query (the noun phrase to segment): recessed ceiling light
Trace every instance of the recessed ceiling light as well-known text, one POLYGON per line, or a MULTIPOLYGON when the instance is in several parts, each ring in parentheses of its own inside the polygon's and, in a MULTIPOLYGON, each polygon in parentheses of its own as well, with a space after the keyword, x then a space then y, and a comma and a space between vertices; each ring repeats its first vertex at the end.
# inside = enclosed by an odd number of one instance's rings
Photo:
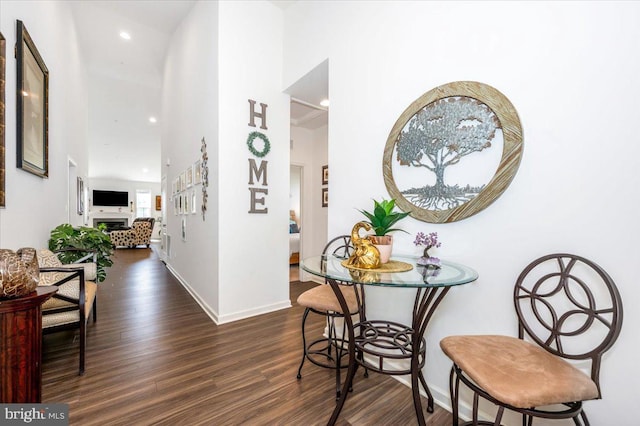
POLYGON ((143 173, 146 173, 150 170, 148 168, 144 168, 142 169, 143 173))
POLYGON ((154 123, 158 122, 157 121, 157 119, 156 118, 152 116, 152 117, 149 118, 149 122, 154 123))
POLYGON ((130 34, 124 31, 123 31, 119 33, 120 37, 126 40, 130 40, 131 38, 130 34))
POLYGON ((330 103, 329 100, 330 99, 323 99, 320 103, 320 105, 324 107, 328 107, 330 103))

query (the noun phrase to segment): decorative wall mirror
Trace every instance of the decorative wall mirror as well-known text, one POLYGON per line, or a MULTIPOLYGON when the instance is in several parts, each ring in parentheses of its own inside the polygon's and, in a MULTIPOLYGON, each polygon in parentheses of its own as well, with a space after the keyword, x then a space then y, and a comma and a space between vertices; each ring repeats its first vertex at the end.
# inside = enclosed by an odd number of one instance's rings
POLYGON ((420 97, 403 112, 394 125, 387 140, 383 158, 383 176, 388 192, 396 201, 398 207, 415 218, 429 223, 441 223, 459 221, 475 214, 487 207, 504 192, 512 180, 519 166, 523 149, 522 127, 516 110, 506 97, 496 89, 483 83, 466 81, 449 83, 435 88, 420 97))

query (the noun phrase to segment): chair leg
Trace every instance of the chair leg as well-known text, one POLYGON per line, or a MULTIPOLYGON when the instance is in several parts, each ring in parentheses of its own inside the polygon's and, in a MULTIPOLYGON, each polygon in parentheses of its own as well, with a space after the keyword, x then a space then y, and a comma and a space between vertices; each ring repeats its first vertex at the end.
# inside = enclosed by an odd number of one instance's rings
POLYGON ((82 376, 85 370, 85 358, 86 336, 86 319, 81 317, 80 321, 79 352, 80 352, 79 357, 79 375, 82 376))
POLYGON ((450 394, 452 409, 452 426, 458 426, 458 416, 459 380, 455 370, 455 365, 451 367, 449 383, 450 387, 450 394))
MULTIPOLYGON (((590 426, 588 419, 584 410, 581 410, 580 415, 581 419, 582 417, 582 425, 584 426, 590 426)), ((577 416, 573 418, 574 422, 577 426, 580 426, 581 424, 578 420, 578 418, 577 416)))
POLYGON ((305 326, 306 320, 311 309, 307 308, 306 308, 303 315, 302 320, 301 326, 302 330, 303 348, 303 353, 301 362, 299 368, 298 367, 297 379, 301 379, 301 371, 304 363, 307 356, 307 350, 305 330, 305 326))
POLYGON ((478 425, 478 418, 479 400, 479 396, 477 392, 474 392, 473 401, 472 424, 474 425, 478 425))
POLYGON ((97 296, 95 296, 94 299, 92 308, 93 312, 92 311, 93 319, 94 324, 97 320, 97 296))
POLYGON ((504 413, 504 408, 503 406, 499 406, 498 410, 494 424, 494 426, 499 426, 501 425, 501 421, 504 413))

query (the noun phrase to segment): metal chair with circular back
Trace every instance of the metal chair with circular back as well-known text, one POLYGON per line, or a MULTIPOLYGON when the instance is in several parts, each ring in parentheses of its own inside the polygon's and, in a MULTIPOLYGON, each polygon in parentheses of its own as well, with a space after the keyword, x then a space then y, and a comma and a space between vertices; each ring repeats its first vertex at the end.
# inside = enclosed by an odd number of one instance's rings
POLYGON ((473 424, 500 425, 505 408, 522 414, 522 425, 531 425, 534 417, 553 419, 572 419, 576 425, 590 425, 583 408, 583 401, 601 398, 599 376, 602 356, 615 342, 620 332, 623 316, 622 301, 615 283, 600 266, 582 257, 569 254, 551 254, 538 259, 527 266, 517 279, 514 292, 514 302, 518 320, 519 338, 503 336, 448 336, 440 342, 441 348, 454 363, 450 374, 450 388, 453 411, 453 424, 458 426, 458 405, 460 380, 473 391, 473 424), (479 396, 499 406, 494 422, 478 421, 479 396), (584 363, 590 360, 590 375, 576 368, 570 361, 584 363))
MULTIPOLYGON (((341 386, 340 370, 347 367, 347 363, 341 363, 343 357, 348 356, 347 343, 343 338, 346 334, 345 325, 342 325, 342 333, 338 335, 336 327, 336 319, 343 318, 344 314, 332 289, 325 281, 324 285, 320 285, 304 292, 297 298, 297 303, 305 308, 302 321, 303 354, 296 378, 301 379, 302 368, 306 359, 319 367, 336 369, 336 397, 339 398, 341 386), (325 317, 327 335, 319 337, 308 343, 305 328, 310 312, 325 317)), ((331 255, 346 259, 351 255, 354 249, 349 235, 341 235, 328 242, 323 250, 322 255, 331 255)), ((364 309, 364 295, 359 292, 356 286, 350 285, 344 285, 342 291, 349 308, 349 315, 355 315, 360 313, 360 308, 364 309)))

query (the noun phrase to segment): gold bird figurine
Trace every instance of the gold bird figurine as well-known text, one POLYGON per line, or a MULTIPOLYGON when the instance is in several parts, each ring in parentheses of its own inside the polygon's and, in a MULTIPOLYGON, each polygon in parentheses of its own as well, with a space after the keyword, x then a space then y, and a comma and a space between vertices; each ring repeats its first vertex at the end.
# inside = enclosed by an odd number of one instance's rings
POLYGON ((354 252, 347 261, 347 265, 357 268, 366 269, 374 269, 380 267, 380 254, 378 250, 371 241, 368 236, 363 238, 360 237, 359 231, 363 228, 367 231, 372 229, 370 224, 366 222, 359 222, 354 225, 351 234, 351 240, 354 247, 354 252))

